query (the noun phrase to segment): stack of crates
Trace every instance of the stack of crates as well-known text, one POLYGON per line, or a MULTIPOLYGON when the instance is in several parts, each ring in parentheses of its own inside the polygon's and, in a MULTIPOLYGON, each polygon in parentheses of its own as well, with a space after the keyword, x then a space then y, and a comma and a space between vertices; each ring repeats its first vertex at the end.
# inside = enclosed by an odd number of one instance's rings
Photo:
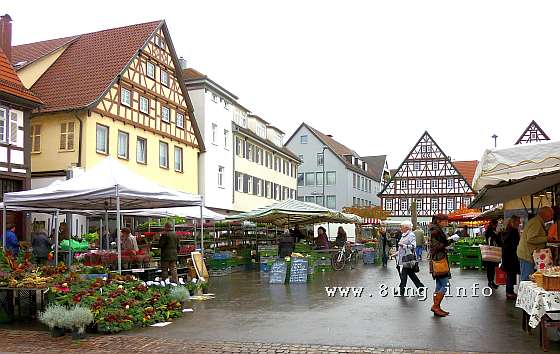
POLYGON ((261 245, 258 247, 259 263, 259 268, 261 272, 269 272, 273 264, 276 260, 278 256, 278 247, 274 245, 261 245))
POLYGON ((453 250, 448 252, 448 261, 450 265, 459 265, 460 263, 460 257, 461 259, 460 251, 463 247, 464 246, 456 245, 453 250))
POLYGON ((478 270, 482 271, 482 259, 481 252, 479 247, 461 247, 459 251, 460 255, 459 265, 461 269, 473 268, 477 268, 478 270))
POLYGON ((331 258, 327 255, 322 255, 317 259, 316 264, 316 271, 319 272, 326 272, 331 271, 333 270, 331 262, 331 258))

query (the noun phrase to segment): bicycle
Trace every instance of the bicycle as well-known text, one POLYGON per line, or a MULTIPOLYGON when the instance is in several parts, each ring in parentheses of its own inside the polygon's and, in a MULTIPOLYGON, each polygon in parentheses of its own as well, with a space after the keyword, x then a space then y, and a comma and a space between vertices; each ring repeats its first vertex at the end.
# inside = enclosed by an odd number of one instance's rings
POLYGON ((352 250, 351 243, 347 242, 342 248, 331 257, 331 265, 335 271, 340 271, 344 269, 347 263, 352 269, 356 267, 358 263, 358 251, 352 250))

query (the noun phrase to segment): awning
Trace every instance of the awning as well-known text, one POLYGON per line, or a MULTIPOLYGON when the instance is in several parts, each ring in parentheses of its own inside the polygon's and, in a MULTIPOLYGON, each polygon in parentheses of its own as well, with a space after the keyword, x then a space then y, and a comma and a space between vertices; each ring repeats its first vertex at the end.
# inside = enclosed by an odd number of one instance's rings
MULTIPOLYGON (((200 219, 200 207, 197 206, 193 207, 186 207, 166 208, 144 209, 137 209, 120 211, 122 215, 138 216, 149 217, 171 217, 175 216, 182 217, 190 219, 200 219)), ((202 218, 208 220, 224 220, 225 216, 221 214, 214 212, 208 208, 202 207, 202 218)), ((110 213, 114 213, 116 211, 110 211, 110 213)))
POLYGON ((490 205, 494 205, 525 196, 529 196, 539 192, 545 189, 560 183, 560 170, 543 173, 512 181, 505 181, 496 185, 484 187, 475 198, 469 207, 472 208, 478 208, 490 205))
POLYGON ((483 155, 475 173, 473 180, 473 187, 477 192, 490 185, 496 185, 502 182, 517 180, 532 176, 536 176, 544 173, 556 171, 560 169, 560 141, 552 142, 518 145, 510 148, 486 150, 483 155))
POLYGON ((287 225, 300 224, 313 224, 329 222, 332 223, 355 223, 359 222, 360 218, 354 215, 349 215, 326 208, 313 203, 304 202, 292 199, 287 200, 248 212, 232 216, 228 216, 226 220, 249 221, 260 223, 268 223, 283 227, 287 225))

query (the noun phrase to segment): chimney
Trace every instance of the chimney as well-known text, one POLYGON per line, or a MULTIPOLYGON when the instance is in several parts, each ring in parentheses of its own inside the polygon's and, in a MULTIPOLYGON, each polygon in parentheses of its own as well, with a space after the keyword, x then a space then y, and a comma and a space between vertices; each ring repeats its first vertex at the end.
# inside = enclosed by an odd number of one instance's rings
POLYGON ((180 66, 182 70, 188 69, 187 68, 187 60, 183 58, 185 57, 180 57, 179 60, 180 66))
POLYGON ((11 64, 11 51, 12 47, 11 43, 12 39, 12 26, 11 21, 12 21, 11 17, 7 14, 0 16, 0 48, 4 53, 8 59, 11 64))

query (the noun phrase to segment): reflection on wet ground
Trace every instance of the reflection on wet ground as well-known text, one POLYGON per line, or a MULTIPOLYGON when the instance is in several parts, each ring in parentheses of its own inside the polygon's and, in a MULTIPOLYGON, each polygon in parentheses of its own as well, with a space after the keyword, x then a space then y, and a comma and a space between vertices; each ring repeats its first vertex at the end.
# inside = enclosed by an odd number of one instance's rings
MULTIPOLYGON (((538 330, 532 337, 521 331, 521 310, 515 308, 514 303, 505 301, 505 290, 502 286, 490 297, 482 297, 482 289, 486 284, 486 272, 454 269, 452 273, 451 288, 455 294, 456 287, 465 287, 468 297, 446 298, 441 306, 452 313, 448 318, 434 318, 430 311, 434 283, 424 263, 418 276, 428 289, 428 299, 424 301, 417 297, 380 296, 380 286, 397 287, 399 280, 395 267, 361 266, 357 269, 317 274, 314 279, 306 284, 269 285, 267 274, 255 271, 235 273, 228 276, 212 278, 210 292, 217 294, 215 299, 193 303, 195 312, 187 314, 183 318, 164 328, 149 328, 129 333, 148 336, 217 341, 256 341, 260 342, 371 346, 438 350, 516 352, 538 352, 538 330), (324 287, 364 287, 361 297, 328 296, 324 287), (481 285, 475 292, 478 297, 472 297, 474 282, 481 285)), ((560 349, 559 344, 553 344, 552 349, 560 349)))

